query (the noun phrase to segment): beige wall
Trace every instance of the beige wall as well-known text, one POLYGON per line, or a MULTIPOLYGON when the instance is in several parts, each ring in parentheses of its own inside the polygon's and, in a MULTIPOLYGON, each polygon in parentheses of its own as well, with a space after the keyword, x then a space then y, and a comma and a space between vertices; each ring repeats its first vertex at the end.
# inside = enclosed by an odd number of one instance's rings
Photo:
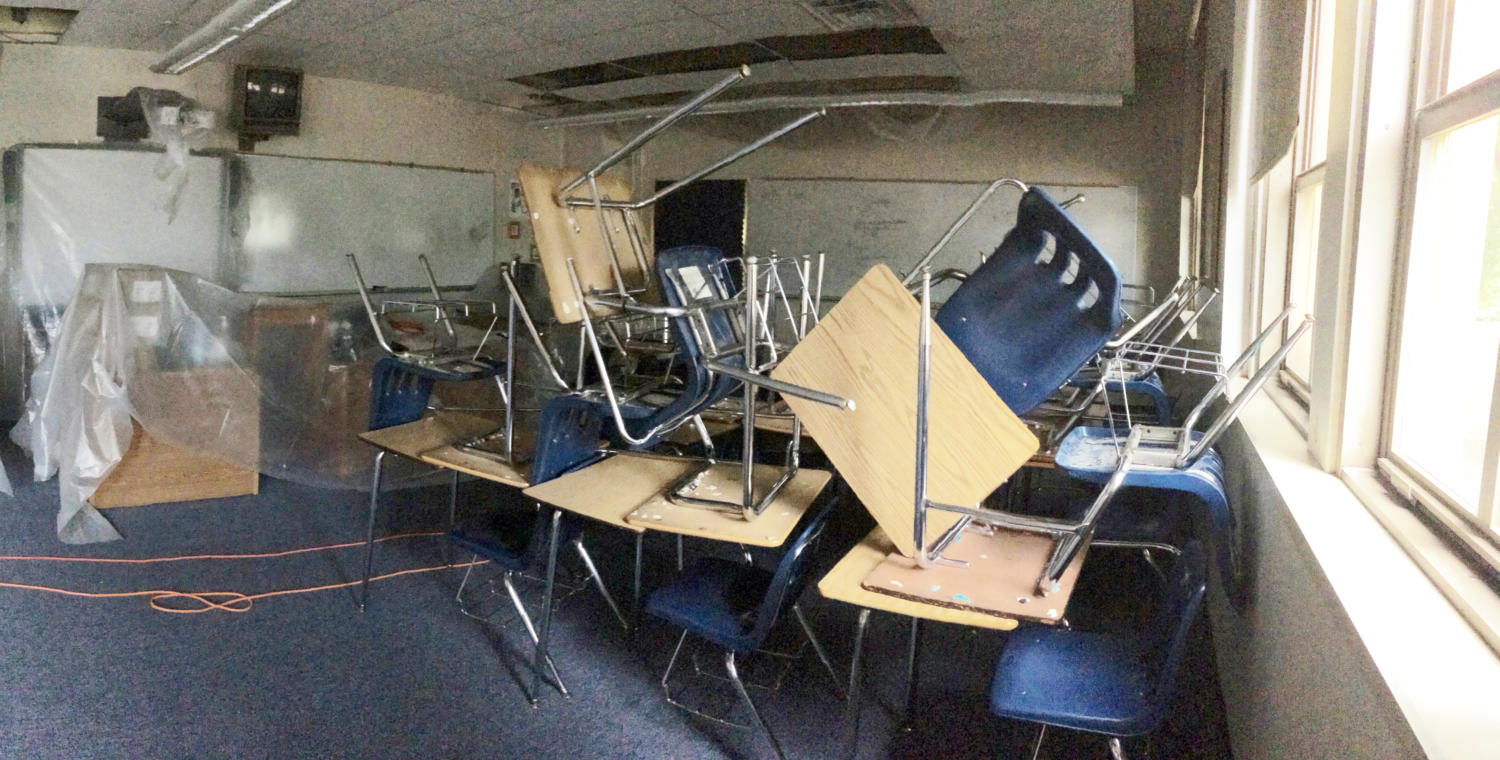
MULTIPOLYGON (((898 116, 840 108, 715 175, 724 178, 806 178, 959 181, 981 182, 1008 176, 1039 184, 1076 185, 1131 185, 1139 189, 1138 252, 1153 285, 1169 286, 1176 276, 1180 134, 1178 114, 1182 72, 1176 55, 1154 53, 1140 60, 1136 97, 1123 108, 1005 104, 945 111, 926 129, 931 109, 914 109, 909 120, 891 121, 898 116)), ((644 187, 658 179, 676 178, 731 151, 794 116, 796 112, 693 117, 649 143, 632 179, 644 187)), ((641 127, 638 122, 606 128, 575 128, 567 130, 565 156, 582 166, 641 127)))
MULTIPOLYGON (((560 136, 526 126, 521 115, 497 107, 419 91, 376 84, 308 76, 304 81, 301 135, 275 138, 256 144, 258 153, 404 163, 495 172, 498 245, 501 258, 526 251, 530 241, 505 239, 509 181, 519 160, 558 161, 560 136)), ((100 142, 94 134, 97 96, 122 95, 135 86, 173 89, 219 113, 221 124, 227 116, 233 69, 227 64, 206 63, 181 76, 157 75, 148 70, 157 55, 143 52, 73 47, 4 45, 0 47, 0 148, 22 142, 100 142)), ((234 149, 237 143, 231 130, 221 125, 205 147, 234 149)))

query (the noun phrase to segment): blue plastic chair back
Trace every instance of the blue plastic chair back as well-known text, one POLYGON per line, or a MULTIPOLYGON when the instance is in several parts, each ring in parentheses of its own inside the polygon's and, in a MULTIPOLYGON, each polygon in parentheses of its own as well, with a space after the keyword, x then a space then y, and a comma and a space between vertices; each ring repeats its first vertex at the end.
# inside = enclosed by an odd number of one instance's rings
POLYGON ((1114 265, 1044 192, 1034 187, 1023 195, 1018 209, 1017 222, 991 257, 968 277, 938 311, 935 321, 1016 414, 1030 412, 1066 381, 1105 345, 1121 326, 1120 283, 1114 265))
POLYGON ((581 397, 564 395, 553 398, 544 405, 539 418, 537 443, 532 457, 530 484, 535 485, 546 482, 599 460, 604 456, 598 449, 603 424, 593 403, 581 397))
MULTIPOLYGON (((680 347, 678 358, 686 369, 685 386, 681 394, 670 402, 641 416, 624 419, 631 436, 639 438, 658 426, 694 415, 725 398, 740 385, 738 380, 710 372, 707 367, 707 347, 701 345, 688 317, 674 317, 672 321, 673 331, 680 347)), ((658 252, 654 263, 666 305, 677 307, 690 306, 697 302, 726 300, 734 294, 722 265, 724 255, 720 249, 707 246, 681 246, 658 252)), ((736 328, 729 313, 724 310, 708 310, 705 314, 708 329, 715 343, 726 348, 736 343, 736 328)), ((735 355, 721 358, 724 363, 743 367, 743 356, 735 355)), ((653 438, 633 448, 642 448, 655 444, 653 438)))
POLYGON ((804 519, 803 526, 778 563, 766 592, 765 596, 756 613, 755 624, 747 636, 759 645, 768 635, 784 605, 790 601, 795 601, 806 582, 804 571, 807 561, 812 553, 810 549, 826 527, 837 499, 825 496, 822 505, 814 507, 804 519))
POLYGON ((368 424, 368 430, 376 430, 417 421, 424 414, 435 379, 414 372, 409 364, 393 358, 384 358, 376 362, 372 372, 372 385, 368 424))
MULTIPOLYGON (((604 458, 598 447, 602 432, 602 421, 594 404, 578 396, 559 396, 548 401, 544 406, 539 419, 538 435, 529 479, 532 486, 584 468, 604 458)), ((538 523, 530 548, 533 557, 543 557, 546 550, 546 522, 550 509, 539 510, 538 523)), ((559 542, 565 544, 582 532, 584 525, 582 518, 565 512, 560 528, 559 542)))
MULTIPOLYGON (((604 456, 597 449, 603 423, 593 403, 576 396, 560 396, 545 403, 540 416, 537 444, 533 455, 530 479, 532 484, 538 484, 590 465, 604 456)), ((534 519, 527 521, 523 515, 503 512, 488 515, 484 524, 456 528, 448 534, 458 544, 510 570, 520 571, 546 557, 552 509, 537 509, 534 519)), ((580 535, 584 528, 583 518, 564 512, 559 527, 559 544, 566 544, 580 535)))

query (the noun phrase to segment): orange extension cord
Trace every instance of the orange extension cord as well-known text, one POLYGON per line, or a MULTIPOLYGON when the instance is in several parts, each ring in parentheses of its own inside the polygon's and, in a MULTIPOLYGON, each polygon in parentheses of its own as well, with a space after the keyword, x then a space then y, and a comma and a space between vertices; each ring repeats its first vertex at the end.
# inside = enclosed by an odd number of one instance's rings
MULTIPOLYGON (((357 586, 361 580, 309 587, 285 589, 249 595, 238 592, 186 592, 160 589, 118 592, 86 592, 45 586, 0 582, 0 587, 45 592, 74 597, 107 598, 148 597, 151 608, 163 612, 182 614, 195 614, 217 610, 227 612, 242 613, 250 610, 255 600, 357 586), (179 607, 170 605, 171 600, 186 600, 202 605, 197 607, 179 607)), ((0 556, 0 561, 62 562, 108 564, 145 564, 199 560, 248 559, 283 557, 298 554, 339 549, 365 545, 363 541, 256 554, 212 554, 136 559, 33 556, 0 556)), ((407 575, 486 564, 488 559, 469 562, 408 569, 370 577, 371 582, 407 575)), ((375 542, 416 537, 442 535, 436 531, 395 534, 379 538, 375 542)))

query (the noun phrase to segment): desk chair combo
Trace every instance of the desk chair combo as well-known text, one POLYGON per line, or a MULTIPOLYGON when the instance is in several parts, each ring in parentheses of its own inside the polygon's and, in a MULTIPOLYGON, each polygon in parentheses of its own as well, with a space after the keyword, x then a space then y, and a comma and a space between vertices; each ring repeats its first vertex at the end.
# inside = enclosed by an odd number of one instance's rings
MULTIPOLYGON (((533 644, 539 663, 544 662, 556 688, 565 695, 567 690, 513 583, 513 574, 544 564, 545 599, 551 601, 559 543, 574 548, 590 578, 623 628, 628 631, 630 626, 607 588, 583 542, 584 520, 557 510, 543 510, 538 503, 535 510, 492 510, 470 524, 454 527, 448 534, 455 544, 473 553, 473 559, 483 557, 502 570, 500 579, 533 644)), ((598 461, 603 455, 596 449, 602 424, 592 405, 577 398, 563 396, 549 401, 543 409, 541 427, 547 433, 539 439, 532 460, 530 480, 534 483, 544 483, 598 461)), ((474 567, 472 558, 456 596, 465 614, 487 621, 490 616, 473 615, 465 603, 464 593, 474 567)), ((528 698, 533 706, 539 701, 535 682, 528 698)), ((550 621, 550 613, 543 620, 550 621)))

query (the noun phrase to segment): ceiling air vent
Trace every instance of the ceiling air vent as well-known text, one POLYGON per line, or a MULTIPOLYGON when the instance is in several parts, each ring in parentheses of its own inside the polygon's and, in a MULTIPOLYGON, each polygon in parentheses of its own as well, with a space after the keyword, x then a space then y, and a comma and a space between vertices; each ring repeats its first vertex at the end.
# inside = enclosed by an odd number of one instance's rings
POLYGON ((868 28, 909 26, 920 23, 915 13, 901 0, 799 0, 798 5, 811 14, 831 30, 837 32, 868 28))
POLYGON ((58 42, 78 11, 46 8, 0 6, 0 43, 31 44, 54 44, 58 42))

